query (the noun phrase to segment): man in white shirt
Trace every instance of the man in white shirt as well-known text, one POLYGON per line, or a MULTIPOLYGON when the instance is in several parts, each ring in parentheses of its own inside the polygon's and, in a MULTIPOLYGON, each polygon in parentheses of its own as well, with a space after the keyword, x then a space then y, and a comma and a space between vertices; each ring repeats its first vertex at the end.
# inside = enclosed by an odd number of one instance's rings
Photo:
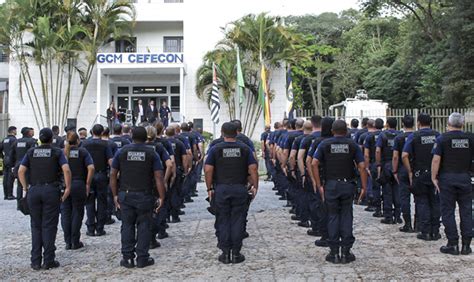
POLYGON ((144 123, 142 122, 146 121, 145 113, 145 109, 142 103, 142 99, 138 100, 138 105, 135 109, 135 119, 137 124, 144 123))

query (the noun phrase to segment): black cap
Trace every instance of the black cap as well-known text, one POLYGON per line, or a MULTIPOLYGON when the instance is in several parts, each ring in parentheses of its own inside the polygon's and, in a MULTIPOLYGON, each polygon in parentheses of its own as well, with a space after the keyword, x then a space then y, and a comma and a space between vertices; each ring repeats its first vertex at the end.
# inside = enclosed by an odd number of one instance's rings
POLYGON ((18 129, 14 126, 10 126, 8 129, 8 132, 15 131, 13 130, 17 130, 18 129))
POLYGON ((53 133, 51 129, 49 128, 44 128, 42 129, 41 129, 39 134, 39 138, 42 143, 49 143, 51 142, 53 137, 53 133))

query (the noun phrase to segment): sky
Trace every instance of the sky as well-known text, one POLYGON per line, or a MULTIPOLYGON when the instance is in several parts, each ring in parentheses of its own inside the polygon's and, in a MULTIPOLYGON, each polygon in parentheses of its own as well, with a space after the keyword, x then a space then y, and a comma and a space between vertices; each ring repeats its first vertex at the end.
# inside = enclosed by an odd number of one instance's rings
POLYGON ((318 14, 325 12, 333 12, 337 13, 350 8, 358 9, 358 0, 239 0, 242 6, 246 6, 252 9, 259 10, 269 11, 271 14, 284 16, 291 15, 318 14))

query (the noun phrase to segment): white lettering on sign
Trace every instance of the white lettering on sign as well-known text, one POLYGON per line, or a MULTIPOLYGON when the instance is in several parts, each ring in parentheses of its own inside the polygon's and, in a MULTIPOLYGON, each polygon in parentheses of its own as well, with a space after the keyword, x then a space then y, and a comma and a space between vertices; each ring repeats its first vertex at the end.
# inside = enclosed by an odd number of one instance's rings
POLYGON ((421 136, 421 144, 425 145, 430 144, 434 144, 436 140, 436 136, 432 135, 433 136, 421 136))
POLYGON ((223 157, 226 158, 236 158, 241 157, 241 149, 239 148, 227 148, 223 149, 223 157))
POLYGON ((70 158, 77 158, 75 159, 79 158, 79 151, 77 150, 72 150, 71 152, 70 150, 69 157, 70 158))
POLYGON ((26 142, 18 142, 17 144, 17 148, 25 148, 26 146, 26 142))
POLYGON ((145 152, 138 152, 130 151, 128 152, 127 153, 127 161, 137 161, 144 162, 146 160, 146 156, 145 152))
POLYGON ((5 144, 10 142, 10 139, 6 139, 2 142, 5 144))
POLYGON ((451 145, 453 149, 469 149, 469 140, 467 139, 452 139, 451 141, 451 145))
POLYGON ((176 64, 184 62, 184 55, 181 53, 162 53, 158 54, 146 53, 98 53, 96 59, 99 64, 176 64))
POLYGON ((35 158, 44 158, 51 157, 51 149, 34 149, 33 156, 35 158))
POLYGON ((349 152, 349 144, 331 144, 331 153, 334 154, 348 154, 349 152))

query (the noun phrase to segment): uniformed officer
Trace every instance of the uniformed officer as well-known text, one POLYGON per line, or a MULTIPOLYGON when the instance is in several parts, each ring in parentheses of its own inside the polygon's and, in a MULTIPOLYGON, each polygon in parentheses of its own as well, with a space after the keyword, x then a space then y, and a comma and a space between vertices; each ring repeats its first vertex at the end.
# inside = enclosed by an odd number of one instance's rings
POLYGON ((30 211, 32 235, 31 267, 35 270, 57 268, 60 264, 55 259, 55 242, 60 209, 60 203, 65 201, 68 197, 71 191, 71 172, 67 161, 62 151, 58 148, 51 146, 53 135, 52 129, 47 128, 43 128, 40 132, 39 138, 41 142, 41 146, 29 150, 22 161, 18 174, 25 193, 27 192, 27 199, 30 211), (61 170, 64 176, 65 190, 61 197, 60 178, 61 170), (25 177, 29 172, 29 178, 25 177))
MULTIPOLYGON (((203 166, 203 160, 205 155, 204 152, 204 145, 205 141, 203 137, 198 131, 194 129, 194 123, 190 121, 189 120, 188 125, 190 129, 190 133, 194 138, 197 142, 197 158, 195 166, 192 190, 193 192, 193 196, 197 196, 197 183, 201 181, 202 172, 203 166)), ((240 121, 236 120, 236 122, 240 123, 240 127, 241 129, 241 125, 240 121)))
MULTIPOLYGON (((380 134, 384 126, 384 121, 378 117, 373 123, 369 120, 367 125, 368 131, 366 135, 363 144, 364 150, 365 166, 367 170, 370 180, 369 186, 371 187, 372 195, 372 206, 375 210, 374 217, 383 217, 381 210, 381 185, 377 179, 378 173, 377 166, 375 158, 376 150, 376 141, 380 134)), ((370 194, 370 187, 369 192, 370 194)))
POLYGON ((358 128, 359 124, 359 120, 357 119, 352 119, 350 124, 351 126, 351 127, 348 131, 348 136, 346 137, 353 139, 353 141, 356 135, 359 130, 358 128))
POLYGON ((156 201, 157 211, 161 208, 165 199, 165 189, 163 181, 163 167, 160 158, 156 153, 154 149, 145 145, 147 138, 147 133, 144 127, 137 127, 133 129, 133 140, 134 144, 124 146, 115 156, 113 160, 110 179, 110 185, 112 189, 116 206, 121 212, 122 225, 121 230, 122 259, 120 265, 127 268, 131 268, 135 267, 135 256, 136 258, 136 267, 141 268, 155 264, 149 254, 149 250, 151 237, 151 223, 152 213, 156 201), (155 201, 153 194, 155 188, 159 196, 159 200, 155 201), (119 172, 120 174, 120 186, 118 185, 117 178, 119 172))
MULTIPOLYGON (((315 138, 310 146, 306 160, 309 175, 310 175, 312 186, 311 184, 312 189, 308 196, 309 200, 309 205, 311 220, 312 234, 308 232, 308 235, 317 236, 322 238, 315 240, 315 245, 319 247, 329 247, 328 239, 329 241, 328 224, 328 216, 326 204, 324 201, 324 196, 321 191, 317 189, 316 175, 314 175, 313 162, 317 149, 322 142, 327 139, 333 137, 332 128, 334 119, 325 116, 321 121, 321 129, 320 136, 315 138)), ((320 181, 324 181, 324 170, 321 165, 319 168, 319 177, 320 181)))
POLYGON ((194 134, 191 134, 191 130, 188 123, 181 123, 181 136, 185 137, 189 141, 191 149, 192 156, 191 160, 191 165, 189 173, 187 175, 183 184, 183 192, 185 196, 185 203, 195 202, 190 198, 198 195, 194 191, 194 185, 196 178, 196 164, 199 159, 199 155, 198 140, 196 139, 194 134))
POLYGON ((227 122, 222 125, 222 134, 226 142, 219 143, 209 150, 205 165, 205 176, 209 199, 215 198, 217 212, 216 217, 216 222, 218 241, 218 247, 223 251, 219 257, 219 261, 225 264, 243 262, 246 258, 240 253, 244 236, 245 223, 250 191, 252 199, 256 196, 258 189, 258 166, 253 154, 249 147, 236 141, 237 133, 237 126, 231 122, 227 122), (247 186, 249 181, 252 188, 248 193, 247 186))
POLYGON ((306 195, 304 188, 304 184, 302 181, 302 175, 306 173, 304 169, 300 170, 298 167, 298 152, 302 141, 312 133, 312 123, 309 121, 305 121, 303 125, 303 134, 297 137, 293 143, 292 146, 288 163, 289 168, 291 177, 295 179, 296 185, 294 194, 294 198, 295 214, 292 218, 301 221, 297 224, 302 227, 309 227, 309 213, 306 195))
POLYGON ((12 200, 17 199, 13 195, 14 178, 12 174, 12 168, 14 164, 10 162, 11 149, 13 144, 16 139, 17 129, 15 126, 10 126, 7 131, 8 133, 7 137, 3 139, 0 145, 0 154, 3 159, 3 184, 4 200, 12 200))
POLYGON ((271 128, 268 124, 268 126, 265 126, 265 131, 261 134, 260 138, 261 144, 262 158, 265 162, 266 169, 267 173, 267 177, 264 181, 271 181, 271 173, 270 156, 268 144, 269 135, 271 134, 271 128))
MULTIPOLYGON (((153 215, 152 230, 152 237, 151 244, 150 248, 154 249, 160 246, 156 239, 156 235, 158 235, 158 239, 164 239, 170 236, 168 234, 166 230, 168 227, 166 221, 168 217, 170 205, 170 192, 168 188, 170 184, 172 178, 173 170, 173 163, 168 152, 164 147, 162 142, 157 142, 156 140, 157 132, 155 127, 151 126, 146 126, 147 138, 147 142, 145 143, 148 147, 153 148, 160 158, 162 163, 163 171, 164 176, 163 181, 165 188, 165 198, 161 209, 153 215)), ((166 142, 167 144, 170 142, 166 142)))
POLYGON ((354 161, 357 165, 361 176, 362 184, 362 191, 358 200, 361 201, 366 193, 367 177, 367 173, 365 169, 364 158, 360 149, 353 140, 346 138, 347 132, 347 126, 344 120, 338 120, 333 123, 332 131, 335 137, 325 140, 319 145, 314 157, 312 164, 313 173, 315 177, 317 187, 323 197, 328 210, 328 224, 330 253, 326 257, 326 261, 334 263, 349 263, 355 260, 355 256, 350 251, 355 240, 352 232, 353 226, 353 212, 352 207, 354 191, 356 188, 356 182, 354 168, 354 161), (319 175, 319 167, 321 164, 324 168, 324 174, 325 182, 323 187, 319 175), (339 252, 341 247, 341 255, 339 252))
POLYGON ((80 240, 80 232, 84 216, 85 203, 90 192, 91 183, 94 175, 94 164, 92 158, 87 150, 79 147, 80 141, 78 134, 71 131, 67 133, 64 153, 68 161, 72 176, 71 193, 69 197, 61 205, 61 223, 64 234, 64 237, 66 245, 66 250, 75 250, 84 247, 84 245, 80 240))
POLYGON ((87 140, 88 136, 87 129, 83 127, 82 127, 78 129, 78 133, 80 141, 83 142, 87 140))
POLYGON ((87 230, 86 235, 91 236, 102 236, 106 234, 104 227, 107 220, 107 201, 108 179, 108 169, 112 161, 113 156, 108 141, 102 140, 101 136, 104 130, 103 126, 99 124, 95 124, 92 129, 93 138, 85 143, 83 147, 89 152, 94 162, 95 172, 91 185, 90 192, 86 205, 87 213, 87 222, 86 220, 87 230))
POLYGON ((448 131, 437 138, 433 153, 431 177, 435 187, 440 196, 442 219, 448 241, 446 246, 441 247, 440 252, 448 254, 459 255, 459 237, 456 226, 455 214, 456 202, 459 206, 460 222, 462 241, 461 255, 469 255, 472 251, 470 246, 473 234, 472 215, 472 198, 471 194, 472 188, 470 174, 473 168, 474 156, 474 136, 462 131, 464 124, 464 117, 460 113, 454 112, 448 117, 448 131))
MULTIPOLYGON (((113 136, 111 139, 111 141, 115 143, 117 147, 117 149, 120 149, 126 145, 131 144, 131 142, 127 139, 122 137, 122 125, 120 124, 115 124, 113 130, 113 136)), ((115 156, 115 154, 117 152, 113 152, 115 156)))
MULTIPOLYGON (((31 148, 36 147, 38 141, 33 138, 34 132, 32 128, 25 127, 20 131, 23 137, 19 139, 14 141, 11 150, 10 161, 13 166, 13 177, 18 178, 18 171, 20 164, 27 152, 31 148)), ((17 206, 18 211, 20 206, 20 201, 22 198, 23 188, 19 180, 18 181, 16 193, 17 206)))
POLYGON ((60 131, 59 126, 56 125, 52 127, 52 128, 53 135, 52 146, 63 149, 64 147, 64 140, 63 138, 59 136, 60 131))
POLYGON ((422 112, 418 117, 418 128, 420 129, 409 136, 404 146, 402 157, 403 163, 408 172, 411 190, 415 197, 416 211, 420 213, 419 217, 422 231, 417 236, 418 239, 425 240, 438 240, 442 237, 439 233, 440 221, 440 207, 439 196, 431 179, 432 150, 439 133, 431 129, 431 116, 422 112))
POLYGON ((382 184, 383 206, 383 211, 384 219, 381 220, 381 223, 388 224, 401 224, 400 197, 399 187, 393 173, 398 168, 392 168, 393 147, 395 138, 399 133, 396 129, 397 125, 397 120, 394 118, 388 118, 386 125, 387 130, 383 131, 376 140, 376 153, 377 175, 378 182, 382 184))
POLYGON ((130 143, 132 143, 132 136, 130 135, 131 131, 132 130, 130 125, 128 124, 124 124, 122 128, 122 135, 123 139, 125 139, 130 143))
MULTIPOLYGON (((115 223, 115 221, 112 217, 115 211, 114 212, 115 207, 112 194, 111 189, 109 186, 107 189, 107 215, 105 225, 111 225, 115 223)), ((114 156, 116 152, 117 152, 119 148, 117 143, 113 142, 110 138, 110 130, 108 127, 104 127, 104 131, 102 133, 101 139, 105 141, 107 141, 109 147, 112 153, 112 156, 114 156)), ((128 142, 125 139, 124 142, 128 142)))
POLYGON ((402 163, 401 158, 402 153, 404 145, 409 136, 413 133, 414 122, 414 118, 410 115, 405 115, 402 120, 403 126, 403 132, 395 137, 393 149, 393 157, 392 161, 393 175, 399 186, 401 211, 403 216, 404 226, 399 228, 400 231, 410 233, 415 232, 412 226, 411 213, 411 193, 409 188, 409 184, 408 173, 402 163))
POLYGON ((367 128, 367 124, 370 118, 364 117, 361 122, 361 124, 362 128, 355 133, 353 140, 360 145, 359 141, 362 134, 367 133, 368 129, 367 128))
POLYGON ((185 145, 178 139, 174 136, 176 135, 174 127, 167 127, 166 132, 167 140, 171 143, 175 156, 176 172, 176 176, 174 182, 170 187, 171 193, 170 197, 171 211, 171 223, 176 223, 181 221, 179 216, 181 212, 180 208, 182 203, 181 200, 180 195, 184 178, 184 174, 188 169, 187 154, 185 145))
MULTIPOLYGON (((307 234, 311 236, 320 236, 320 231, 317 225, 317 218, 315 212, 311 213, 310 199, 313 199, 315 196, 313 187, 311 179, 311 166, 307 164, 308 152, 313 142, 316 138, 321 137, 321 126, 322 116, 316 115, 311 117, 310 121, 312 126, 312 133, 306 137, 302 140, 298 152, 298 158, 297 156, 298 167, 301 174, 301 183, 302 181, 305 196, 302 199, 302 215, 303 220, 309 217, 311 221, 311 230, 307 230, 307 234)), ((312 154, 310 157, 312 158, 312 154)))

